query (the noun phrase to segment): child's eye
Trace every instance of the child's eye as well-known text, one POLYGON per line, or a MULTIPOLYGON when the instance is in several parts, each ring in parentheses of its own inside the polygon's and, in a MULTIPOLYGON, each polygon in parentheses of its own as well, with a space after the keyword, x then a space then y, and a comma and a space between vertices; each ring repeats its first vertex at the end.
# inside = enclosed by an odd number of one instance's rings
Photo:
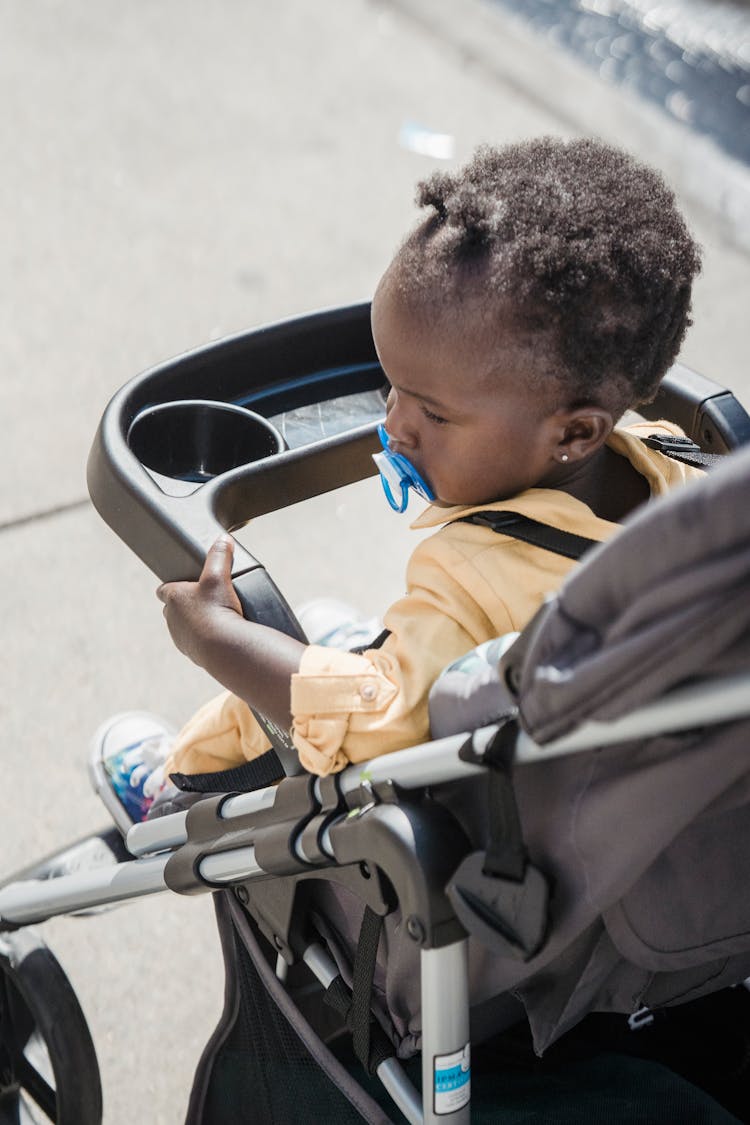
POLYGON ((448 420, 432 412, 424 404, 420 404, 420 408, 425 418, 429 421, 439 425, 443 425, 447 424, 448 420))

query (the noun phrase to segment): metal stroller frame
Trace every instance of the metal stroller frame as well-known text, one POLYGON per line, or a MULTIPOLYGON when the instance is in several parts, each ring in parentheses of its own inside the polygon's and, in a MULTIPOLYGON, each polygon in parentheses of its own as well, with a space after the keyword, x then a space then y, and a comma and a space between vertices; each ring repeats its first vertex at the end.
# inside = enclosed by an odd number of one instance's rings
MULTIPOLYGON (((160 892, 198 893, 230 887, 245 909, 252 912, 285 961, 303 960, 325 988, 339 974, 335 963, 319 942, 300 949, 300 919, 293 914, 294 895, 306 880, 328 875, 342 880, 380 912, 388 909, 383 883, 370 877, 374 855, 380 872, 395 889, 410 933, 420 947, 423 1023, 422 1090, 434 1091, 434 1061, 460 1054, 469 1039, 469 1001, 467 977, 467 939, 445 895, 445 885, 468 848, 440 806, 409 802, 408 792, 485 773, 486 767, 459 759, 465 733, 391 754, 327 779, 288 778, 277 786, 246 794, 204 798, 189 810, 132 827, 126 845, 133 858, 119 865, 47 880, 11 883, 0 890, 0 916, 3 928, 31 925, 53 917, 160 892), (275 888, 269 901, 262 891, 275 888)), ((534 762, 666 731, 682 730, 750 715, 747 677, 732 677, 701 690, 681 690, 610 725, 590 724, 565 737, 540 747, 521 732, 517 745, 515 763, 534 762)), ((467 1125, 470 1119, 469 1101, 454 1112, 436 1112, 431 1096, 422 1101, 392 1057, 381 1063, 376 1073, 409 1123, 467 1125)), ((480 750, 497 729, 491 726, 474 732, 473 745, 480 750)))
MULTIPOLYGON (((127 837, 128 859, 118 847, 115 866, 41 880, 33 869, 0 885, 0 956, 3 934, 47 919, 167 890, 190 894, 227 889, 255 919, 284 962, 303 961, 326 988, 338 974, 337 965, 319 942, 309 943, 300 919, 309 883, 320 878, 339 880, 381 916, 397 898, 410 936, 420 949, 423 1022, 422 1097, 392 1056, 378 1063, 377 1074, 408 1122, 467 1124, 471 1106, 455 1066, 469 1040, 467 941, 444 890, 468 846, 466 838, 442 806, 412 796, 415 791, 483 773, 486 767, 459 757, 466 733, 391 754, 324 779, 301 774, 282 732, 272 731, 275 750, 288 775, 280 784, 249 793, 205 797, 185 811, 132 827, 127 837)), ((249 408, 272 420, 344 396, 352 403, 377 393, 383 382, 369 332, 369 305, 361 304, 274 325, 197 351, 136 378, 115 396, 103 418, 88 464, 92 500, 108 523, 162 580, 196 577, 206 550, 222 528, 232 530, 258 515, 372 474, 377 418, 370 417, 312 442, 284 448, 263 446, 257 460, 246 465, 246 449, 237 451, 237 463, 208 468, 223 424, 222 407, 249 408), (163 459, 159 411, 188 403, 198 422, 186 471, 178 448, 163 459)), ((541 748, 522 733, 516 747, 516 761, 538 760, 657 732, 716 722, 750 712, 745 678, 716 683, 699 692, 678 692, 613 724, 592 724, 541 748)), ((669 374, 649 416, 675 418, 704 451, 724 452, 750 439, 750 420, 730 393, 679 366, 669 374)), ((258 561, 238 546, 233 579, 247 616, 301 636, 293 614, 258 561)), ((478 754, 495 732, 492 726, 470 736, 478 754)), ((59 1104, 49 1115, 62 1122, 59 1104)))

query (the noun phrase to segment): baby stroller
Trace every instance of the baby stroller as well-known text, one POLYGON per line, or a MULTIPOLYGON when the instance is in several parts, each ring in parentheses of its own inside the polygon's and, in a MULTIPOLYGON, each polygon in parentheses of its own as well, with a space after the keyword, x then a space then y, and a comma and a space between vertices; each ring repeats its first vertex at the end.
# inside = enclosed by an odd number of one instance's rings
MULTIPOLYGON (((187 794, 181 811, 131 828, 124 848, 116 832, 101 834, 112 864, 66 875, 64 853, 6 879, 0 891, 0 1122, 49 1120, 76 1125, 103 1120, 95 1051, 73 991, 50 952, 28 927, 58 914, 75 913, 155 892, 213 893, 227 970, 226 1006, 196 1073, 188 1114, 190 1125, 304 1121, 408 1122, 649 1120, 727 1122, 747 1119, 742 1087, 750 1045, 750 1013, 742 983, 750 974, 750 910, 739 875, 750 844, 749 771, 742 748, 750 726, 748 679, 750 531, 746 500, 750 468, 750 420, 731 394, 682 368, 674 368, 649 414, 676 420, 690 437, 672 452, 699 462, 707 449, 721 462, 702 482, 639 513, 613 542, 596 549, 506 652, 500 676, 467 703, 465 679, 448 714, 461 714, 460 730, 321 780, 299 773, 283 731, 271 730, 274 750, 267 777, 222 793, 214 774, 187 794), (737 1035, 723 1037, 704 1074, 699 1063, 727 1023, 737 1035), (545 1058, 528 1062, 529 1043, 545 1058)), ((369 307, 361 304, 273 326, 192 353, 132 380, 109 404, 91 453, 88 485, 99 512, 160 578, 194 577, 217 531, 372 473, 383 381, 369 333, 369 307)), ((294 616, 263 567, 242 548, 235 552, 235 584, 247 615, 300 636, 294 616)))

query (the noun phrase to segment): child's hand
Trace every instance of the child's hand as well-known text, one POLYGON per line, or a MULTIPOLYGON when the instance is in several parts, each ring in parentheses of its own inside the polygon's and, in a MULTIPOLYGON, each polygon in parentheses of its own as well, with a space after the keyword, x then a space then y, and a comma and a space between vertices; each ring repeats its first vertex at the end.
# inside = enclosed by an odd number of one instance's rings
POLYGON ((175 646, 198 665, 206 666, 205 649, 226 620, 227 614, 242 616, 242 609, 231 580, 233 545, 230 536, 220 536, 208 551, 200 577, 197 582, 172 582, 162 584, 156 591, 158 597, 164 604, 164 616, 175 646))
POLYGON ((164 604, 164 615, 172 638, 178 649, 251 707, 267 716, 283 729, 291 727, 290 686, 292 676, 298 671, 305 645, 281 632, 243 617, 240 603, 231 581, 233 546, 230 536, 221 536, 208 552, 199 580, 195 582, 171 582, 160 585, 156 594, 164 604))

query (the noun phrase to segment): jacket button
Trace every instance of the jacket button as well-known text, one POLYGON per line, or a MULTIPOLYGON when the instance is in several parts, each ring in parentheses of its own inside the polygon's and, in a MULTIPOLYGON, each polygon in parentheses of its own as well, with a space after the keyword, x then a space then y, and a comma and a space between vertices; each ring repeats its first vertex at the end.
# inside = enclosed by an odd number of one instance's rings
POLYGON ((378 694, 376 685, 372 683, 364 683, 359 690, 360 697, 366 702, 371 702, 375 700, 378 694))

